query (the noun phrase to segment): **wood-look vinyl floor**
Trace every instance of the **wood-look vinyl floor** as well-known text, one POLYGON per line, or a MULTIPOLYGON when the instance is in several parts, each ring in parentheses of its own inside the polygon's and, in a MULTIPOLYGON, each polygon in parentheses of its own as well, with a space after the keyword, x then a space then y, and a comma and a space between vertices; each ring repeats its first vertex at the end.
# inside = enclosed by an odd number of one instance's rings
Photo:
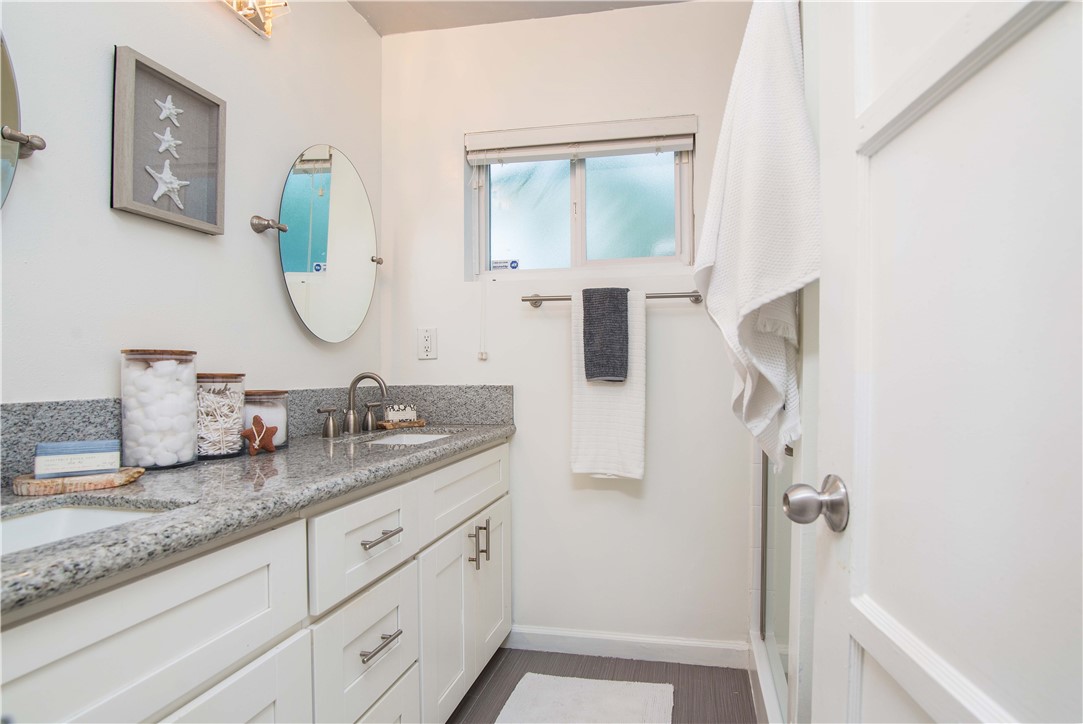
POLYGON ((673 724, 720 724, 724 722, 755 722, 756 718, 748 672, 736 669, 510 649, 498 650, 449 720, 449 724, 490 724, 494 722, 520 679, 528 672, 549 675, 620 681, 634 681, 648 683, 671 683, 674 687, 673 724))

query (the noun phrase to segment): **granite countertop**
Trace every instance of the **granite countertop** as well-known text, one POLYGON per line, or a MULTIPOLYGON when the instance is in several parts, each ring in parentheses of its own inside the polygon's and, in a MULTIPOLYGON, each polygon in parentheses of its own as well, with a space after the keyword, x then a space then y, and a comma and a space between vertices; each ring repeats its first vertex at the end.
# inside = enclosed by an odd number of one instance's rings
POLYGON ((150 471, 134 483, 123 487, 93 492, 36 497, 14 496, 8 488, 0 499, 0 519, 65 506, 95 506, 164 512, 123 524, 5 555, 0 558, 0 612, 4 613, 64 593, 263 524, 468 451, 508 439, 516 432, 513 424, 432 426, 412 432, 450 435, 446 438, 419 445, 369 445, 376 438, 411 430, 380 432, 329 441, 313 435, 291 439, 288 447, 275 453, 204 462, 173 470, 150 471))

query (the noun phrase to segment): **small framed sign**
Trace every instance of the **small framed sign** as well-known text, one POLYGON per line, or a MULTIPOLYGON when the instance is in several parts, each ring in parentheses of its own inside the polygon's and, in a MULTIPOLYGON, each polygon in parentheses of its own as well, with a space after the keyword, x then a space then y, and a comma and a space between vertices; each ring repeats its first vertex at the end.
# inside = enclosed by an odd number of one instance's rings
POLYGON ((115 53, 112 188, 112 207, 214 235, 224 234, 224 194, 226 105, 224 101, 129 47, 118 46, 115 53))

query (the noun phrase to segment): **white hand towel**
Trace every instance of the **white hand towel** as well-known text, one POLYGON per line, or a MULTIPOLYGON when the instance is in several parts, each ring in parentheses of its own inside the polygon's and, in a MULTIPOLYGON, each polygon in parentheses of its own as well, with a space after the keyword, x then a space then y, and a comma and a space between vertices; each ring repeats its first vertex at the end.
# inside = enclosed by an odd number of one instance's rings
POLYGON ((583 330, 583 304, 581 291, 572 295, 572 389, 571 471, 601 477, 621 477, 642 479, 644 470, 646 375, 646 309, 644 292, 628 291, 628 357, 627 376, 624 382, 588 381, 585 376, 583 330))
POLYGON ((736 376, 731 403, 733 411, 777 465, 783 460, 784 447, 801 436, 797 376, 797 290, 818 278, 820 265, 821 214, 817 148, 805 103, 798 3, 756 1, 752 8, 726 104, 694 271, 699 290, 704 293, 707 311, 722 331, 736 376))

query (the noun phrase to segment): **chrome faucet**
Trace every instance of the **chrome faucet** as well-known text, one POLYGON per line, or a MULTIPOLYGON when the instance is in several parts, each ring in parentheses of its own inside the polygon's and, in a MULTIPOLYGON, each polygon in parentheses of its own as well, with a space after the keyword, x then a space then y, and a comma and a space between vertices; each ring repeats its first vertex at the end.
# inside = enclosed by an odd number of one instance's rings
POLYGON ((359 432, 367 432, 375 429, 375 417, 372 411, 373 407, 381 405, 382 402, 366 404, 367 409, 362 419, 356 408, 355 392, 360 382, 367 379, 373 381, 379 386, 382 399, 386 399, 388 395, 387 387, 383 379, 375 373, 369 372, 363 372, 355 377, 350 384, 348 392, 348 402, 344 420, 344 433, 349 434, 355 434, 359 432))

